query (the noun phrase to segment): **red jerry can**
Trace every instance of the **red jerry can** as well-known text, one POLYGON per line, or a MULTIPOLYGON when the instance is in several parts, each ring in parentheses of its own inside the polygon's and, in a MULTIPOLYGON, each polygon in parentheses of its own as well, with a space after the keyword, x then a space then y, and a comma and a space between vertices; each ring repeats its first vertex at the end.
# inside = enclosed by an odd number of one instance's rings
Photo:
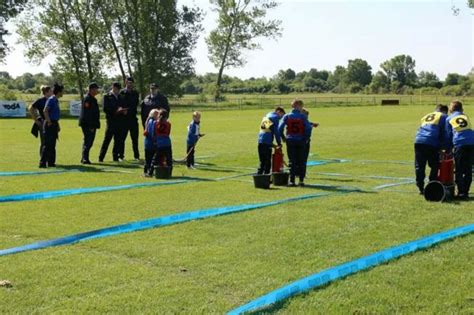
POLYGON ((453 157, 447 154, 442 154, 440 165, 438 173, 438 179, 442 184, 447 185, 452 185, 454 181, 454 161, 453 157))
POLYGON ((274 173, 278 173, 283 172, 284 166, 284 159, 283 161, 284 156, 281 148, 275 148, 274 153, 272 159, 272 172, 274 173))

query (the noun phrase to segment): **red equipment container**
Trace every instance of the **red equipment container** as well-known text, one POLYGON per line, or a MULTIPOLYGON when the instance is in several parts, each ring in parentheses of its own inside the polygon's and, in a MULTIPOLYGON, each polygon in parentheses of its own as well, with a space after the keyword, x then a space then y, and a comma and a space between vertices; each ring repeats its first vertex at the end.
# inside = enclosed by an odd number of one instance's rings
POLYGON ((454 182, 454 160, 452 156, 448 154, 442 154, 438 174, 438 180, 444 185, 452 185, 454 182))
POLYGON ((283 172, 284 168, 284 156, 281 148, 275 148, 272 158, 272 172, 274 173, 278 173, 283 172))

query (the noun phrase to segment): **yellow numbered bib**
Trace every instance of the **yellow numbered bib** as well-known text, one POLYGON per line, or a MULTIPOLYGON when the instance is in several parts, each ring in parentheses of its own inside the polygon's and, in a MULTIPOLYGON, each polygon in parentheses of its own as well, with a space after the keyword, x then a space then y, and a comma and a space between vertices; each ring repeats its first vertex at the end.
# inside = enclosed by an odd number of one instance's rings
POLYGON ((460 131, 468 130, 472 129, 471 124, 469 118, 465 115, 459 115, 457 116, 452 118, 449 122, 454 130, 457 132, 462 132, 460 131))
POLYGON ((430 125, 438 125, 442 114, 441 112, 435 112, 428 114, 421 119, 421 126, 430 125))
POLYGON ((260 130, 262 132, 268 133, 271 132, 271 129, 270 129, 273 124, 273 123, 269 118, 265 117, 264 117, 261 123, 260 130))

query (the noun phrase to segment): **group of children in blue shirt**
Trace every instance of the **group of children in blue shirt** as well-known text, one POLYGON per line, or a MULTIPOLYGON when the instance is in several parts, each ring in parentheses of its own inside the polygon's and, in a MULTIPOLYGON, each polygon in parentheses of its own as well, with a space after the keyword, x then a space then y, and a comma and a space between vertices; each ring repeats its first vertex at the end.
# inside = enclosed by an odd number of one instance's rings
MULTIPOLYGON (((145 156, 144 175, 146 177, 152 177, 154 172, 157 167, 168 167, 170 174, 173 167, 172 146, 170 136, 171 128, 171 124, 168 120, 168 111, 164 109, 153 109, 150 112, 145 122, 144 137, 145 156)), ((197 111, 193 113, 193 119, 188 127, 186 164, 189 169, 194 168, 194 157, 195 147, 200 137, 204 136, 200 132, 200 122, 201 114, 197 111)))
POLYGON ((457 189, 457 193, 456 198, 466 201, 469 197, 469 192, 472 181, 472 168, 474 161, 474 132, 469 117, 463 111, 463 107, 461 101, 453 101, 449 107, 445 105, 438 105, 435 111, 424 116, 421 120, 421 125, 417 132, 414 145, 415 153, 415 162, 416 184, 421 194, 424 194, 424 184, 426 163, 430 168, 429 181, 437 180, 440 161, 439 155, 441 151, 454 156, 455 172, 455 182, 457 189))
POLYGON ((303 108, 303 102, 297 99, 292 102, 292 109, 290 113, 286 114, 283 108, 277 107, 274 111, 267 114, 263 119, 261 123, 258 139, 258 148, 260 164, 256 174, 270 174, 271 168, 271 158, 274 138, 277 144, 275 148, 280 149, 282 140, 286 142, 287 151, 290 171, 289 186, 296 186, 295 180, 298 176, 299 181, 298 186, 304 186, 304 180, 306 176, 306 166, 308 157, 313 126, 317 128, 318 124, 309 122, 308 118, 309 112, 303 108))

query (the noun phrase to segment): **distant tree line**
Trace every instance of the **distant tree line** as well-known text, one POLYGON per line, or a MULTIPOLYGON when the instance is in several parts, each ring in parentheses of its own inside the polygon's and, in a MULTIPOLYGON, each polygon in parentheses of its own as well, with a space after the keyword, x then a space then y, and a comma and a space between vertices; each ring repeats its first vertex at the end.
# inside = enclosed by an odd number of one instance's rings
MULTIPOLYGON (((357 59, 349 60, 347 66, 338 66, 332 71, 314 69, 298 72, 291 69, 281 70, 274 76, 270 78, 250 78, 246 80, 224 75, 222 85, 222 92, 235 94, 258 93, 282 94, 295 92, 342 93, 385 94, 389 93, 400 94, 412 94, 416 93, 449 95, 453 96, 468 95, 474 95, 474 69, 468 74, 449 73, 443 81, 435 73, 427 71, 415 72, 415 61, 412 57, 405 55, 398 55, 384 62, 380 66, 381 70, 373 73, 370 65, 364 59, 357 59)), ((216 74, 209 73, 204 75, 197 75, 184 82, 181 87, 184 94, 212 94, 213 84, 216 78, 216 74)))

